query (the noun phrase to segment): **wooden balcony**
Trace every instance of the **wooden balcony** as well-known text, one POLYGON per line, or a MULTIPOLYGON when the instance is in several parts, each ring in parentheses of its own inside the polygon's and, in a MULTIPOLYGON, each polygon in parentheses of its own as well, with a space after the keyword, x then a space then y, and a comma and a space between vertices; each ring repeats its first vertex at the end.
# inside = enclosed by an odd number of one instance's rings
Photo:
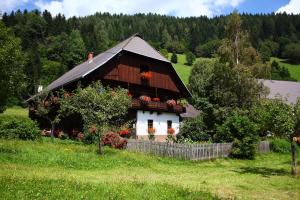
POLYGON ((135 109, 143 110, 156 111, 166 112, 181 113, 185 112, 185 107, 181 105, 176 105, 172 107, 170 107, 164 102, 159 102, 151 101, 147 104, 143 104, 139 99, 132 99, 132 108, 135 109))

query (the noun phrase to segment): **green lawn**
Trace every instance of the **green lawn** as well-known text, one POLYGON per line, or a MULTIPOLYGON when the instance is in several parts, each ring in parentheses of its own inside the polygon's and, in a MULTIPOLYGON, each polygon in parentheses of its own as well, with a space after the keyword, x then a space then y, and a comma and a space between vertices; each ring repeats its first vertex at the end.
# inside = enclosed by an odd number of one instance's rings
POLYGON ((256 160, 242 160, 222 159, 213 161, 197 162, 177 160, 106 148, 103 157, 95 154, 95 145, 85 145, 69 141, 56 140, 53 144, 45 138, 40 142, 9 140, 0 140, 0 195, 2 199, 124 199, 215 199, 219 198, 234 199, 297 199, 300 194, 300 177, 294 178, 290 176, 290 156, 288 155, 270 153, 258 156, 256 160))
POLYGON ((286 67, 289 71, 291 75, 291 77, 295 79, 299 82, 300 82, 300 64, 296 65, 298 64, 291 64, 286 62, 286 60, 278 58, 273 57, 272 56, 271 61, 275 60, 281 64, 279 65, 286 67))

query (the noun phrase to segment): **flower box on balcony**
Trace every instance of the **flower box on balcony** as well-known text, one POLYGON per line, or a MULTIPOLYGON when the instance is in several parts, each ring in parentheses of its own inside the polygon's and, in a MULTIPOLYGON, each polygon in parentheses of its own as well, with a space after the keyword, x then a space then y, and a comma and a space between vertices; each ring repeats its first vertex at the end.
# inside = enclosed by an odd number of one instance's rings
POLYGON ((156 102, 160 102, 160 98, 155 97, 157 98, 152 98, 152 101, 156 102))
POLYGON ((172 107, 176 106, 176 101, 172 99, 170 101, 169 99, 166 103, 168 107, 172 107))
POLYGON ((142 79, 146 80, 150 80, 152 77, 152 73, 150 72, 141 72, 140 75, 142 79))
POLYGON ((147 96, 143 95, 144 96, 140 96, 140 98, 139 98, 142 104, 146 105, 149 104, 150 100, 151 102, 151 98, 147 96))

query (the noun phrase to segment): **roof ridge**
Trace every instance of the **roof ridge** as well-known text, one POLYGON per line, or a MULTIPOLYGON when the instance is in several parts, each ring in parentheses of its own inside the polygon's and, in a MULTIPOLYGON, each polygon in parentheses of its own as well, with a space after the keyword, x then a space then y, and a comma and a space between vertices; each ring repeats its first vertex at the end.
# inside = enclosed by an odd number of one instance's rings
POLYGON ((129 39, 128 37, 128 41, 123 45, 122 50, 124 50, 124 49, 134 37, 140 37, 142 40, 142 38, 139 33, 137 33, 133 34, 129 39))

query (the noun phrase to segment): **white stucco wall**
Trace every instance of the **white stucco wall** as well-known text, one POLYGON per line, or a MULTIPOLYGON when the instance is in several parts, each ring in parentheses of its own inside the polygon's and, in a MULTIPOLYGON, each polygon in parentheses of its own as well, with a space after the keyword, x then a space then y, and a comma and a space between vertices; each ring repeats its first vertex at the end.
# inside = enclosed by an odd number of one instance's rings
POLYGON ((156 112, 142 111, 138 110, 137 113, 136 133, 137 136, 143 136, 148 135, 148 120, 153 120, 153 126, 156 130, 155 135, 167 135, 167 121, 170 120, 172 121, 172 128, 174 128, 175 132, 175 134, 178 134, 179 130, 179 116, 178 116, 174 113, 161 113, 159 114, 156 112))

